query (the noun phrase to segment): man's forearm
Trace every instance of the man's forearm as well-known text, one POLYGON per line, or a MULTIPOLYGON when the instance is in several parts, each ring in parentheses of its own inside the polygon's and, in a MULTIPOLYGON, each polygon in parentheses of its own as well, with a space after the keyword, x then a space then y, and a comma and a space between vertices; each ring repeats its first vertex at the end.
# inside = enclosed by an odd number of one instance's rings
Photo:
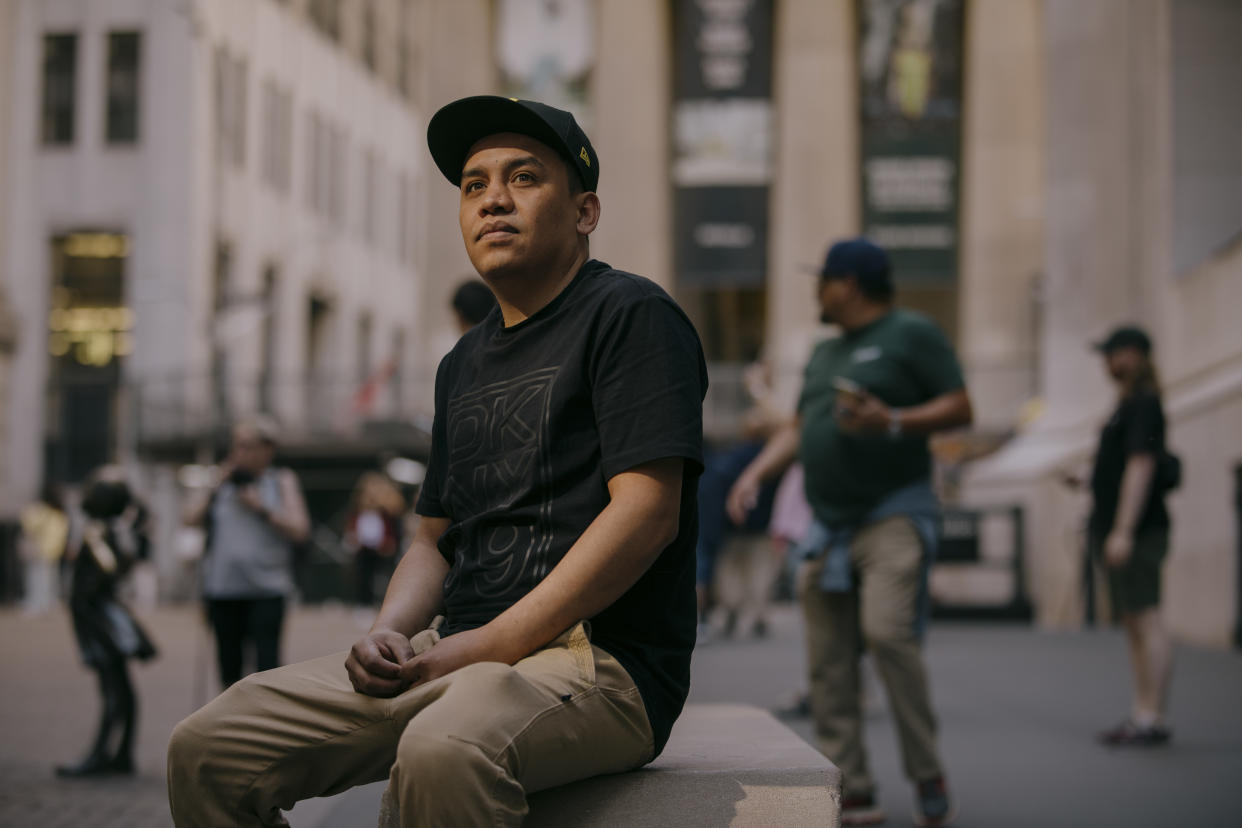
POLYGON ((766 481, 784 472, 797 457, 800 441, 800 422, 795 420, 785 424, 768 439, 761 451, 746 469, 746 473, 757 475, 759 480, 766 481))
POLYGON ((969 425, 973 419, 973 412, 969 397, 965 389, 942 395, 920 405, 903 408, 893 409, 900 421, 902 432, 912 434, 928 434, 969 425))
POLYGON ((549 642, 575 623, 595 616, 627 592, 678 534, 682 460, 678 459, 674 470, 665 463, 653 471, 654 485, 639 485, 617 493, 548 576, 529 593, 486 626, 495 638, 497 659, 512 664, 549 642))
POLYGON ((391 629, 410 637, 428 627, 443 605, 443 581, 448 572, 448 564, 433 543, 416 539, 399 562, 391 579, 382 605, 372 629, 391 629))
POLYGON ((187 526, 202 526, 206 519, 207 510, 215 490, 215 486, 196 492, 191 496, 190 501, 183 511, 182 516, 182 523, 187 526))
POLYGON ((1133 533, 1148 498, 1155 469, 1155 456, 1148 454, 1132 455, 1127 462, 1123 476, 1119 500, 1114 522, 1114 530, 1126 533, 1133 533))

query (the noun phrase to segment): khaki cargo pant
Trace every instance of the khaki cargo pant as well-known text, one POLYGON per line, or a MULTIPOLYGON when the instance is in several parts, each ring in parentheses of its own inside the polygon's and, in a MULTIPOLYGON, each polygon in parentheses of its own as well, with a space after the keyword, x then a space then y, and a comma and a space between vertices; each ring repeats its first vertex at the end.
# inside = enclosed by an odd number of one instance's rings
POLYGON ((797 589, 803 607, 812 707, 819 750, 841 769, 845 796, 870 794, 874 788, 863 743, 859 669, 860 643, 865 645, 886 688, 891 710, 896 721, 905 772, 912 781, 923 781, 943 775, 935 744, 936 727, 915 622, 922 582, 922 544, 911 522, 898 516, 864 527, 854 537, 850 552, 856 578, 854 590, 848 593, 829 593, 817 587, 824 559, 808 561, 799 573, 797 589))
POLYGON ((389 778, 381 813, 381 826, 517 826, 527 814, 526 794, 598 774, 629 770, 652 760, 653 736, 639 692, 626 671, 613 657, 590 643, 586 626, 580 623, 544 648, 513 665, 477 663, 386 700, 355 693, 346 675, 344 652, 247 677, 175 727, 169 748, 167 786, 175 826, 266 826, 287 824, 281 814, 302 799, 335 794, 358 785, 389 778))

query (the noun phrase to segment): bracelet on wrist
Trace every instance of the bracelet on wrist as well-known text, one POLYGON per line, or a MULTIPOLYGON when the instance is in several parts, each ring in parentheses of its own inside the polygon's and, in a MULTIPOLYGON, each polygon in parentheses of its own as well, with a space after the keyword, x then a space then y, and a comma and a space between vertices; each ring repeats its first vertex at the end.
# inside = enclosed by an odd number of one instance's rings
POLYGON ((894 408, 889 408, 888 435, 892 439, 897 439, 901 437, 903 433, 903 427, 901 413, 900 409, 894 408))

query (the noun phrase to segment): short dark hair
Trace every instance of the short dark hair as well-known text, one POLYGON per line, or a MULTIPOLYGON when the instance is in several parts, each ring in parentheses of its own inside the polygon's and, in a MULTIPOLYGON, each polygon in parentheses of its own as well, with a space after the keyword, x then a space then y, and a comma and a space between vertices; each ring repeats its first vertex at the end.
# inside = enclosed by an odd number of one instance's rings
POLYGON ((452 307, 469 325, 474 326, 483 321, 497 304, 495 296, 485 283, 479 280, 471 279, 458 286, 451 300, 452 307))

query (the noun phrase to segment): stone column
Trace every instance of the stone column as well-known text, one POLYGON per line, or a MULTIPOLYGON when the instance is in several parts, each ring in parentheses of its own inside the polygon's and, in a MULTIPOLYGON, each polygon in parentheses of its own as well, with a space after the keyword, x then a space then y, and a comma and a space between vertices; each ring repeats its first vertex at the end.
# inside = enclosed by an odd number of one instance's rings
POLYGON ((973 3, 968 6, 965 46, 965 114, 963 126, 959 350, 975 407, 977 428, 1002 431, 1017 422, 1021 403, 1037 395, 1036 360, 1038 311, 1034 293, 1042 268, 1044 112, 1040 0, 1019 0, 1005 3, 973 3))
POLYGON ((767 331, 767 357, 773 366, 778 395, 791 409, 810 347, 819 330, 813 271, 820 263, 830 239, 857 233, 859 220, 857 164, 858 142, 857 76, 854 53, 856 23, 851 0, 782 0, 776 4, 775 39, 775 160, 770 212, 767 331))
POLYGON ((668 3, 657 0, 597 0, 597 60, 593 82, 594 124, 589 134, 600 156, 601 223, 591 240, 591 254, 616 266, 650 278, 672 292, 671 184, 669 180, 671 68, 671 12, 668 3))

